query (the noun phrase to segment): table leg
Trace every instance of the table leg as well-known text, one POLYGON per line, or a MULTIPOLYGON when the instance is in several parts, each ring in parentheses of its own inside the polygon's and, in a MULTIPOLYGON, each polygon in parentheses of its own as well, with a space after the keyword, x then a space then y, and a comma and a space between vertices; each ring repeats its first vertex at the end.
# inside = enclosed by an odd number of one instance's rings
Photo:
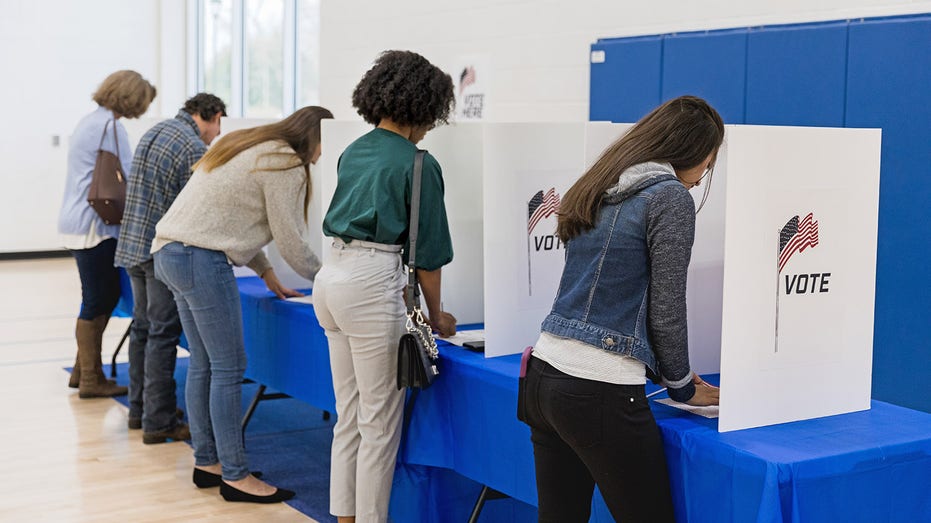
POLYGON ((468 523, 477 523, 477 522, 486 500, 503 499, 509 497, 507 495, 489 487, 484 485, 477 499, 472 512, 468 521, 468 523))
POLYGON ((245 431, 260 401, 265 400, 280 399, 289 398, 290 396, 284 393, 277 393, 265 394, 267 386, 261 383, 245 414, 241 423, 243 444, 245 447, 245 431))
POLYGON ((117 375, 116 359, 121 349, 125 343, 130 334, 132 326, 132 321, 124 333, 117 347, 112 356, 111 361, 110 377, 114 379, 117 375))

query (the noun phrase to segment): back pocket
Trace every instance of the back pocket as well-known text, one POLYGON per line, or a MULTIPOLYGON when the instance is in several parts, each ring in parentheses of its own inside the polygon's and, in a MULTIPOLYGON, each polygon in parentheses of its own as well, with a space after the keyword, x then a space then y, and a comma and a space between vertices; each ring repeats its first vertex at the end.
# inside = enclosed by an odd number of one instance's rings
POLYGON ((551 404, 550 417, 549 421, 563 440, 573 448, 586 448, 594 446, 602 442, 603 422, 603 403, 601 394, 594 392, 571 391, 554 388, 549 394, 551 404))
POLYGON ((183 293, 192 289, 194 285, 193 266, 193 253, 185 249, 169 249, 170 245, 155 253, 155 267, 156 277, 163 282, 174 291, 183 293))

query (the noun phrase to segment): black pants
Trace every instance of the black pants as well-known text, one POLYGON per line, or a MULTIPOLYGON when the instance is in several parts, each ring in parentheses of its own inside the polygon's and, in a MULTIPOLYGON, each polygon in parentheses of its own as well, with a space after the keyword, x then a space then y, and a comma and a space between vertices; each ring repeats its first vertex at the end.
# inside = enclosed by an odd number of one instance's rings
POLYGON ((673 522, 674 517, 667 470, 660 434, 645 396, 643 385, 616 385, 577 378, 561 372, 538 358, 531 358, 520 400, 525 422, 530 426, 534 448, 540 523, 585 523, 589 520, 594 486, 598 486, 615 520, 621 522, 673 522))
POLYGON ((79 318, 85 320, 90 320, 102 315, 110 316, 119 301, 121 292, 119 271, 114 266, 114 257, 117 241, 111 238, 103 241, 93 248, 70 251, 76 261, 81 282, 82 294, 82 303, 79 318))

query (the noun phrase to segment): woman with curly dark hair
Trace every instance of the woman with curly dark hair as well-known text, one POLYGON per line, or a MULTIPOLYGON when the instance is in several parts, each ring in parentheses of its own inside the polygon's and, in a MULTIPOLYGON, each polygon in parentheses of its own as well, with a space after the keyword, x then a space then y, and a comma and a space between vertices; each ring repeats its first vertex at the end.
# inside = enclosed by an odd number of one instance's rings
MULTIPOLYGON (((437 124, 446 123, 454 103, 452 79, 420 55, 409 51, 390 51, 383 53, 354 89, 353 104, 365 120, 377 127, 355 141, 340 155, 337 187, 323 224, 324 234, 334 238, 331 255, 318 274, 314 286, 314 309, 328 339, 338 418, 334 431, 331 469, 330 510, 341 522, 386 522, 396 455, 399 445, 404 394, 396 388, 397 342, 404 329, 406 310, 402 293, 407 281, 406 264, 413 164, 418 142, 437 124)), ((455 334, 456 319, 440 308, 441 268, 452 260, 453 254, 444 201, 444 184, 439 163, 428 153, 423 160, 416 269, 432 327, 444 335, 455 334)))

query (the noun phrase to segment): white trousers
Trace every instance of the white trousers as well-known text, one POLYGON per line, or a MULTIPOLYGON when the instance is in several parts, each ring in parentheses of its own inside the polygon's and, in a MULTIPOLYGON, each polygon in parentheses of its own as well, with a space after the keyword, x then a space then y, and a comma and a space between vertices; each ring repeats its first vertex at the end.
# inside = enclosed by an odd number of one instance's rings
POLYGON ((354 241, 348 245, 337 239, 333 244, 331 255, 315 278, 313 296, 315 313, 327 336, 336 403, 337 418, 331 452, 330 511, 335 516, 355 516, 357 523, 382 523, 387 521, 389 501, 398 448, 400 442, 404 395, 396 386, 398 340, 403 332, 406 312, 402 294, 406 281, 406 272, 399 253, 401 247, 354 241))

